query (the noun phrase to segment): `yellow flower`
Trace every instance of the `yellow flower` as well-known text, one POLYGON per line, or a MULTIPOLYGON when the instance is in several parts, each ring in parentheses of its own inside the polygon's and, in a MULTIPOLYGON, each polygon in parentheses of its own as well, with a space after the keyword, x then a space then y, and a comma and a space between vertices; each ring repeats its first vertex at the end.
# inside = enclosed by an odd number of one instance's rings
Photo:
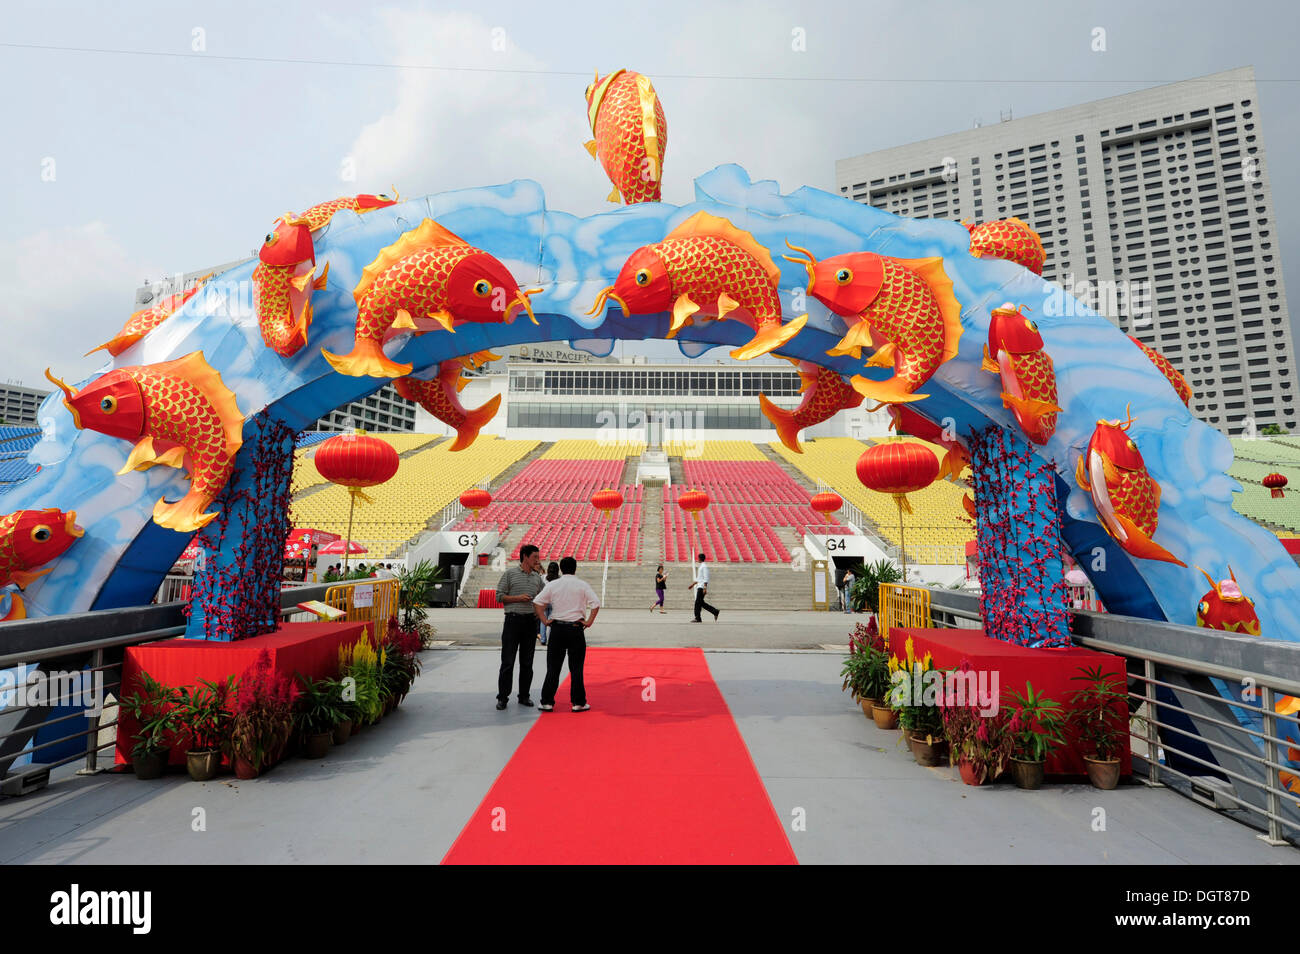
POLYGON ((905 645, 905 649, 906 657, 909 662, 910 663, 915 661, 914 653, 914 645, 912 637, 908 636, 906 640, 905 645))

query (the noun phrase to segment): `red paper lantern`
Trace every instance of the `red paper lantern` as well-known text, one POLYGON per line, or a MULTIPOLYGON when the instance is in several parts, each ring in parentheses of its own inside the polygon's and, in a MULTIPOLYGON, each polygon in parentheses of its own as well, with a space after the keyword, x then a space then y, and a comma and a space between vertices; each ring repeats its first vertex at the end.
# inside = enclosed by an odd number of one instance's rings
POLYGON ((485 508, 491 503, 493 498, 487 490, 480 488, 470 488, 462 493, 459 498, 460 504, 467 509, 471 510, 476 519, 479 511, 485 508))
POLYGON ((618 491, 611 489, 605 489, 597 492, 591 499, 591 505, 606 516, 623 505, 625 499, 618 491))
POLYGON ((698 521, 699 513, 709 506, 710 500, 707 492, 691 489, 681 495, 678 501, 679 507, 684 511, 691 514, 698 521))
POLYGON ((1265 487, 1270 489, 1272 498, 1281 498, 1285 496, 1283 490, 1288 484, 1288 479, 1285 475, 1278 473, 1271 473, 1264 478, 1262 482, 1265 487))
POLYGON ((398 455, 390 443, 370 436, 349 434, 331 438, 321 444, 314 457, 316 468, 325 479, 333 483, 354 488, 362 488, 381 484, 392 478, 400 465, 398 455))
POLYGON ((839 510, 843 504, 843 500, 838 494, 831 492, 821 492, 812 497, 810 505, 813 510, 823 515, 827 522, 831 521, 829 515, 839 510))
POLYGON ((891 441, 870 446, 857 461, 856 470, 860 482, 870 490, 891 494, 905 512, 912 512, 904 495, 928 487, 938 477, 939 465, 937 457, 922 445, 909 442, 891 441))

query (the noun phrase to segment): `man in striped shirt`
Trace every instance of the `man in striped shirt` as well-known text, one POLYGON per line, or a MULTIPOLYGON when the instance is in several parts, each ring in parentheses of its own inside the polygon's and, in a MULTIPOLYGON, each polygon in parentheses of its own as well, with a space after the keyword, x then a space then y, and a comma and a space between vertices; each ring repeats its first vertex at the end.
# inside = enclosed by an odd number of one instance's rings
POLYGON ((517 653, 519 660, 518 705, 530 707, 534 705, 530 697, 535 647, 538 636, 538 623, 533 607, 533 598, 543 589, 544 581, 538 569, 541 561, 538 546, 525 544, 520 550, 520 562, 518 568, 508 568, 499 581, 496 592, 497 599, 504 607, 501 660, 496 709, 503 710, 507 707, 513 680, 514 664, 517 653))

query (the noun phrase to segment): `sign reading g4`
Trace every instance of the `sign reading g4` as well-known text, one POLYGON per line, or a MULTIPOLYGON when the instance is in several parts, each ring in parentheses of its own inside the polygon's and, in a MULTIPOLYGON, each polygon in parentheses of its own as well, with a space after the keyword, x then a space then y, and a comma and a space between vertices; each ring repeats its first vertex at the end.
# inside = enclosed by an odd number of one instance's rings
POLYGON ((828 552, 843 551, 847 550, 847 540, 843 537, 828 537, 826 543, 826 548, 828 552))

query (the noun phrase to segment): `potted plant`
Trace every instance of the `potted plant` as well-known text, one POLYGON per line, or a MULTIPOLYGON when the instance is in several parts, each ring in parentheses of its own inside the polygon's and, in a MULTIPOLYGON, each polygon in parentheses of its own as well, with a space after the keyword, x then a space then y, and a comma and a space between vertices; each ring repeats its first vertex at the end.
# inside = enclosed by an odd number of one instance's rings
POLYGON ((351 736, 359 719, 358 710, 354 702, 347 700, 343 680, 331 680, 334 688, 335 702, 340 718, 335 727, 333 735, 333 744, 336 746, 344 744, 351 736))
POLYGON ((137 779, 156 779, 164 773, 173 738, 178 728, 176 709, 178 698, 177 690, 161 683, 143 671, 139 675, 139 687, 135 693, 122 699, 121 705, 138 724, 137 732, 133 735, 132 764, 137 779))
POLYGON ((879 613, 879 586, 883 583, 894 583, 902 581, 902 575, 898 566, 885 558, 871 563, 863 563, 851 568, 855 578, 850 597, 854 606, 861 607, 873 613, 879 613))
POLYGON ((1013 740, 1011 759, 1012 774, 1017 786, 1023 789, 1036 790, 1041 786, 1044 774, 1044 766, 1047 756, 1064 742, 1063 734, 1066 723, 1061 704, 1034 690, 1031 683, 1027 682, 1025 696, 1010 689, 1007 693, 1015 704, 1008 728, 1013 740))
POLYGON ((427 609, 433 598, 435 585, 444 581, 444 571, 429 560, 422 560, 413 567, 398 571, 397 578, 399 584, 398 601, 402 617, 401 624, 402 630, 415 633, 419 641, 417 648, 427 648, 436 634, 435 628, 426 621, 427 609))
POLYGON ((1111 790, 1117 787, 1120 771, 1120 754, 1129 741, 1127 679, 1120 673, 1104 673, 1100 665, 1091 668, 1080 667, 1080 675, 1072 677, 1072 681, 1083 682, 1086 686, 1071 695, 1070 722, 1082 752, 1088 777, 1095 788, 1111 790))
POLYGON ((384 644, 385 656, 381 680, 382 691, 390 701, 391 707, 395 708, 404 700, 421 670, 418 654, 421 648, 421 637, 416 629, 399 627, 396 618, 390 620, 389 630, 384 644))
POLYGON ((870 717, 871 697, 868 690, 868 676, 871 648, 866 640, 859 642, 856 638, 856 634, 850 634, 849 653, 841 668, 842 684, 842 691, 849 691, 854 701, 862 706, 865 716, 870 717))
POLYGON ((280 759, 291 735, 294 722, 293 711, 296 692, 290 681, 274 668, 269 652, 264 649, 241 677, 234 701, 234 716, 231 728, 231 749, 236 775, 243 780, 253 778, 280 759))
POLYGON ((296 722, 299 733, 304 739, 302 753, 305 758, 323 758, 332 744, 336 728, 342 717, 339 702, 338 682, 331 679, 311 680, 297 673, 301 688, 296 707, 296 722))
POLYGON ((380 682, 385 653, 382 647, 377 651, 370 639, 367 630, 363 629, 361 637, 352 646, 339 646, 340 675, 344 679, 349 681, 350 693, 358 715, 353 729, 376 722, 382 717, 384 702, 380 682))
MULTIPOLYGON (((1013 743, 1012 735, 1008 730, 1009 719, 1006 710, 1001 708, 989 715, 984 715, 978 705, 967 702, 959 703, 953 691, 946 699, 942 715, 945 738, 949 746, 949 760, 957 765, 960 776, 965 784, 976 786, 1001 775, 1007 765, 1013 743)), ((970 662, 963 660, 963 667, 968 668, 970 662)))
POLYGON ((229 709, 229 699, 234 690, 234 676, 228 676, 225 682, 201 680, 196 687, 182 687, 178 692, 177 717, 180 731, 187 740, 187 770, 194 781, 206 781, 214 777, 219 771, 223 754, 228 751, 232 719, 229 709))
POLYGON ((926 673, 935 672, 932 654, 928 652, 920 659, 915 656, 913 644, 909 637, 904 646, 904 658, 891 657, 886 661, 891 683, 889 702, 899 712, 899 723, 918 763, 930 767, 940 764, 945 749, 940 694, 930 699, 928 685, 934 681, 925 677, 926 673))

